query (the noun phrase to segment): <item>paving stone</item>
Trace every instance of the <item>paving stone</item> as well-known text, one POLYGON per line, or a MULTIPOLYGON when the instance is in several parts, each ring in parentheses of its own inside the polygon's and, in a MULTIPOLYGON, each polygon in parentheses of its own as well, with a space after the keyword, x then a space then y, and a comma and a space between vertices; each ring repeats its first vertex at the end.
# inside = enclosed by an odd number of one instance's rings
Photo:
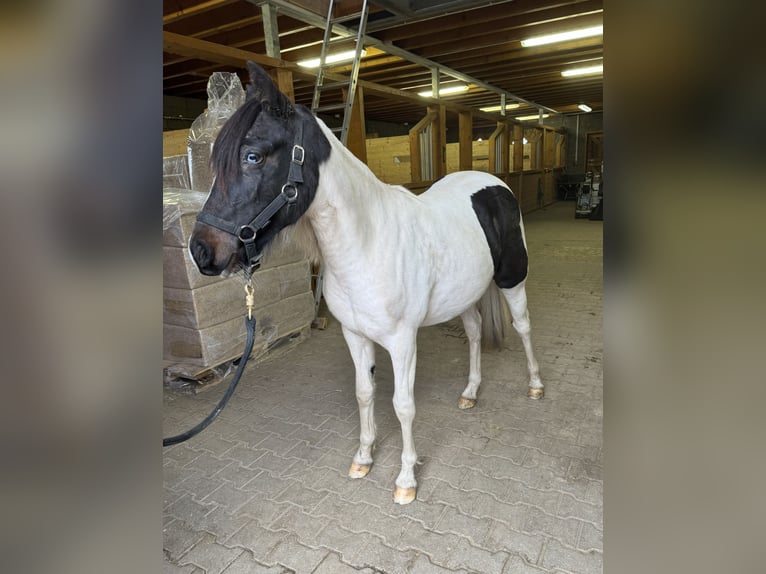
POLYGON ((262 497, 256 495, 238 510, 238 514, 244 516, 250 517, 260 525, 264 527, 269 525, 277 518, 293 507, 290 503, 284 502, 280 503, 276 502, 272 499, 262 497))
POLYGON ((187 552, 179 562, 180 565, 191 564, 201 567, 208 574, 220 574, 242 553, 242 549, 231 549, 216 543, 213 535, 206 534, 194 547, 187 552))
POLYGON ((199 472, 193 472, 184 480, 177 487, 192 494, 193 498, 199 502, 203 502, 203 499, 222 486, 225 482, 221 479, 206 476, 199 472))
POLYGON ((233 514, 228 512, 222 507, 217 507, 201 519, 198 524, 199 528, 217 537, 219 541, 224 541, 245 525, 250 519, 246 516, 239 513, 233 514))
POLYGON ((255 560, 267 566, 272 566, 276 564, 272 561, 267 561, 265 557, 281 542, 290 534, 284 531, 275 532, 261 526, 255 521, 251 521, 229 538, 226 542, 227 546, 244 548, 251 551, 255 560))
POLYGON ((467 574, 467 570, 456 570, 433 564, 425 554, 419 554, 415 560, 411 563, 409 573, 412 574, 467 574))
POLYGON ((503 550, 509 554, 513 554, 521 556, 528 562, 534 564, 538 563, 545 539, 543 536, 526 534, 517 530, 504 523, 493 520, 485 545, 489 549, 495 551, 503 550))
POLYGON ((577 548, 587 552, 593 550, 603 552, 603 532, 590 523, 584 522, 582 525, 579 542, 577 544, 577 548))
POLYGON ((580 501, 567 494, 562 494, 557 513, 561 517, 573 517, 589 521, 594 524, 602 524, 602 511, 601 507, 580 501))
POLYGON ((223 574, 292 574, 290 570, 280 565, 271 566, 267 566, 255 560, 251 552, 244 550, 235 561, 229 565, 223 574))
POLYGON ((555 538, 565 544, 573 547, 577 545, 578 534, 583 523, 573 518, 562 519, 562 518, 548 514, 536 507, 531 507, 527 509, 526 516, 522 529, 527 533, 535 535, 540 535, 547 538, 555 538))
POLYGON ((204 500, 205 503, 213 502, 225 508, 230 512, 234 512, 254 497, 254 493, 241 490, 231 483, 221 481, 219 488, 210 493, 204 500))
POLYGON ((330 552, 312 574, 376 574, 382 571, 369 568, 358 569, 342 562, 337 554, 333 552, 330 552))
POLYGON ((174 563, 204 537, 204 533, 190 528, 181 521, 176 521, 163 530, 163 549, 167 558, 174 563))
POLYGON ((182 567, 164 560, 162 574, 199 574, 203 571, 197 567, 193 565, 189 564, 182 567))
POLYGON ((515 555, 509 557, 505 565, 503 572, 503 574, 542 574, 549 573, 550 571, 528 563, 522 557, 515 555))
POLYGON ((301 482, 295 481, 276 497, 275 502, 289 502, 297 506, 301 507, 304 511, 309 512, 321 502, 328 494, 324 491, 317 491, 307 487, 301 482))
POLYGON ((212 480, 224 480, 232 484, 237 488, 241 489, 251 481, 259 476, 262 471, 243 466, 238 462, 233 462, 212 476, 212 480))
POLYGON ((342 527, 334 521, 329 521, 327 525, 317 535, 317 540, 320 546, 339 553, 343 562, 357 568, 363 568, 370 565, 368 558, 365 553, 364 548, 367 542, 373 538, 373 535, 366 532, 360 533, 353 532, 342 527))
POLYGON ((602 572, 603 566, 603 556, 601 552, 594 551, 584 552, 571 548, 565 546, 555 540, 548 540, 546 546, 544 554, 541 562, 543 567, 551 569, 559 569, 574 574, 595 573, 602 572))
POLYGON ((410 573, 412 564, 418 557, 418 553, 410 550, 402 551, 390 547, 374 536, 368 537, 363 549, 365 557, 365 566, 370 565, 381 565, 385 564, 385 570, 382 571, 387 574, 406 574, 410 573))
POLYGON ((235 439, 244 443, 244 446, 251 448, 257 447, 262 441, 272 435, 268 432, 260 430, 256 430, 246 427, 237 429, 231 436, 234 440, 235 439))
POLYGON ((254 492, 265 498, 272 498, 297 481, 293 478, 287 478, 271 472, 255 469, 259 471, 259 475, 244 486, 242 490, 249 492, 254 492))
POLYGON ((312 573, 328 554, 328 550, 311 548, 302 544, 298 541, 297 536, 291 534, 284 538, 274 549, 267 558, 274 561, 278 564, 292 570, 297 574, 308 574, 312 573))
POLYGON ((307 514, 299 508, 289 505, 287 509, 267 525, 271 530, 278 531, 282 530, 296 534, 299 541, 306 545, 314 547, 320 546, 317 540, 317 535, 327 524, 330 519, 324 516, 316 516, 307 514))
POLYGON ((185 465, 185 468, 199 472, 205 476, 211 477, 232 462, 232 459, 225 455, 226 458, 219 458, 210 454, 209 452, 203 451, 201 455, 185 465))
POLYGON ((167 507, 165 513, 175 517, 186 524, 193 527, 200 523, 203 517, 215 508, 215 504, 198 502, 194 500, 191 494, 186 494, 167 507))

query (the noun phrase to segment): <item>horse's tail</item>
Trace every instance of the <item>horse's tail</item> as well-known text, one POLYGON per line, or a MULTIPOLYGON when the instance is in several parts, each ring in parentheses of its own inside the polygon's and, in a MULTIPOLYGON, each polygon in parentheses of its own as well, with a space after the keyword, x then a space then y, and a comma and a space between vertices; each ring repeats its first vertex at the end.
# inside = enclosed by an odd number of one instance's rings
POLYGON ((493 280, 477 305, 482 318, 482 342, 484 347, 488 349, 502 349, 505 337, 512 325, 512 321, 507 301, 493 280))

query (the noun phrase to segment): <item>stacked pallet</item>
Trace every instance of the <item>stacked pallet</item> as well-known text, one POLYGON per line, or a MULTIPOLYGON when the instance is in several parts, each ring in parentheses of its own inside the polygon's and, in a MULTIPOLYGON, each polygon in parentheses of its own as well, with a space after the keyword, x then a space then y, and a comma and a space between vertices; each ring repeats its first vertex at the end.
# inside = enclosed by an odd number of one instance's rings
MULTIPOLYGON (((163 350, 166 382, 181 379, 209 383, 218 381, 225 372, 220 369, 241 356, 246 336, 244 321, 244 282, 241 274, 224 279, 200 274, 191 258, 187 246, 197 215, 208 194, 181 189, 164 189, 163 194, 163 350)), ((311 289, 311 271, 309 263, 297 247, 283 240, 264 255, 261 268, 253 274, 256 306, 254 312, 257 322, 255 341, 251 357, 259 359, 277 348, 291 347, 309 336, 311 323, 314 317, 314 299, 311 289)))

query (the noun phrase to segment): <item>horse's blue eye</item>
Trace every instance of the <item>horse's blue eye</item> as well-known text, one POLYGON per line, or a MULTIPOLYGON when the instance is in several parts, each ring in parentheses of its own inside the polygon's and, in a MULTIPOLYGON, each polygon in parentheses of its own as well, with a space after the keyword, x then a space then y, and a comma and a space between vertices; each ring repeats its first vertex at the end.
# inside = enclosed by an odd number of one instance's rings
POLYGON ((254 164, 258 164, 262 162, 264 158, 264 156, 258 153, 254 152, 249 152, 246 156, 246 161, 249 163, 254 164))

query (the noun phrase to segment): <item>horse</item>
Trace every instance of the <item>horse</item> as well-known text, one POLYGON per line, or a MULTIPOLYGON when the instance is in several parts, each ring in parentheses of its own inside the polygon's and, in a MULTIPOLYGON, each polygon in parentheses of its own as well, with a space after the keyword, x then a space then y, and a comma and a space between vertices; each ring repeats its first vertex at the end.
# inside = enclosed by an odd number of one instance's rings
POLYGON ((469 345, 469 380, 458 401, 459 409, 474 408, 481 380, 480 359, 482 333, 502 341, 503 315, 512 314, 512 324, 523 342, 529 375, 528 397, 543 398, 544 390, 532 346, 525 284, 528 272, 526 241, 519 205, 508 185, 489 173, 470 171, 450 173, 418 196, 403 187, 383 183, 337 139, 331 130, 307 108, 292 104, 260 66, 248 61, 250 78, 244 103, 225 123, 212 147, 211 162, 214 178, 209 195, 199 215, 189 241, 189 251, 201 274, 226 276, 256 266, 265 249, 291 231, 306 246, 308 258, 321 262, 324 274, 323 293, 328 309, 339 322, 355 368, 355 387, 360 419, 360 440, 349 471, 350 478, 362 478, 371 471, 376 431, 374 419, 375 342, 391 355, 395 386, 393 404, 402 432, 401 470, 396 478, 393 499, 396 504, 408 504, 416 498, 417 482, 413 471, 417 459, 412 430, 415 415, 414 386, 416 363, 416 336, 419 328, 461 317, 469 345))

